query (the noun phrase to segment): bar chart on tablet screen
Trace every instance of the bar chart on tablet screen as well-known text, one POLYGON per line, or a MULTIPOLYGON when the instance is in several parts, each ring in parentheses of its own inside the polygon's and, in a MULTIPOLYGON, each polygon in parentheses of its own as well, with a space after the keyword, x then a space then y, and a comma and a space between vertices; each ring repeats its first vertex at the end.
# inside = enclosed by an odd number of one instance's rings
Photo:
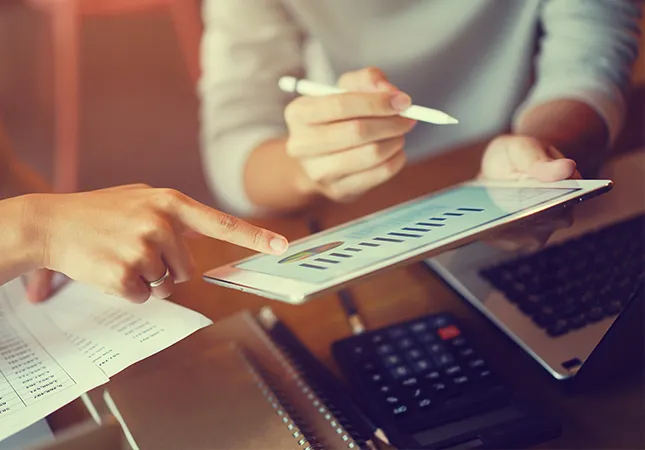
POLYGON ((250 259, 237 265, 241 268, 316 283, 322 282, 396 256, 449 238, 455 235, 500 219, 527 207, 547 201, 573 191, 569 189, 503 189, 497 192, 488 188, 466 187, 405 205, 381 216, 369 217, 321 234, 293 246, 285 257, 266 256, 250 259))

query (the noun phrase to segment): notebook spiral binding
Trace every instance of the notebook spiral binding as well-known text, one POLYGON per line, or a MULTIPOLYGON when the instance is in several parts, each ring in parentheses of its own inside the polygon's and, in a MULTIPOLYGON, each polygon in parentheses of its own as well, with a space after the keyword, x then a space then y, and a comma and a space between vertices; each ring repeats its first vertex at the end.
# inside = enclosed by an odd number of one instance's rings
POLYGON ((259 389, 272 407, 292 436, 304 450, 323 450, 324 448, 307 424, 303 421, 298 412, 287 400, 283 392, 260 365, 255 363, 249 354, 245 352, 245 357, 249 366, 249 371, 255 380, 259 389))
POLYGON ((349 449, 369 450, 373 448, 367 444, 367 439, 359 434, 358 430, 353 427, 351 423, 344 415, 343 411, 338 408, 334 404, 327 391, 316 383, 314 377, 308 375, 306 368, 301 365, 288 349, 277 343, 275 344, 287 360, 293 367, 297 373, 297 385, 302 392, 311 401, 314 406, 318 408, 318 412, 324 417, 330 426, 336 433, 340 435, 342 440, 346 442, 349 449), (307 380, 306 384, 302 379, 303 375, 307 380))

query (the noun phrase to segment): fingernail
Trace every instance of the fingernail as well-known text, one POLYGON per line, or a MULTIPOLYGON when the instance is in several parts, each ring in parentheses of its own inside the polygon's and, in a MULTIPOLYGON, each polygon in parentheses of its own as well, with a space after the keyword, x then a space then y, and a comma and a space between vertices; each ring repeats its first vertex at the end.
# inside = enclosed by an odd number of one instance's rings
POLYGON ((409 96, 405 93, 399 92, 394 95, 391 100, 391 104, 394 109, 401 111, 407 109, 411 104, 411 100, 409 96))
POLYGON ((280 254, 284 253, 286 250, 288 246, 287 241, 283 238, 276 238, 278 237, 271 239, 270 244, 271 249, 280 254))

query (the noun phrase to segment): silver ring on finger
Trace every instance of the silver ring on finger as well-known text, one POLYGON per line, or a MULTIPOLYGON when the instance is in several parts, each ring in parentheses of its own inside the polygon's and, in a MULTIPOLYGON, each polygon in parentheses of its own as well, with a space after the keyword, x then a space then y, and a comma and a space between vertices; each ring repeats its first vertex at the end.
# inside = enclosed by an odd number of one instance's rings
POLYGON ((151 282, 148 282, 148 286, 151 288, 155 288, 159 287, 169 278, 170 274, 169 268, 166 266, 165 272, 163 276, 158 279, 151 282))

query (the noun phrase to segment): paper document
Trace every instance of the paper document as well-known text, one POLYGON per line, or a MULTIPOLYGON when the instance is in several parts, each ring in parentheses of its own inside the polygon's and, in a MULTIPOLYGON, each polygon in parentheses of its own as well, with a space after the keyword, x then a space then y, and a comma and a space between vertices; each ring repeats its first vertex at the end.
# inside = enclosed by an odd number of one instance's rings
POLYGON ((162 299, 152 298, 143 304, 135 304, 123 299, 98 292, 96 289, 80 283, 74 282, 66 284, 53 298, 38 306, 81 352, 107 375, 111 377, 129 366, 154 354, 170 346, 203 327, 212 324, 211 320, 198 313, 162 299))
POLYGON ((95 365, 74 348, 61 331, 44 315, 44 311, 26 301, 24 288, 20 280, 15 280, 0 287, 0 441, 34 423, 77 398, 86 392, 108 381, 108 377, 95 365))
POLYGON ((19 279, 0 287, 0 441, 41 419, 90 390, 108 381, 110 377, 131 365, 152 355, 176 343, 199 329, 211 324, 211 320, 196 312, 164 300, 152 298, 143 304, 135 304, 120 298, 104 294, 89 286, 75 282, 66 283, 52 298, 41 304, 33 305, 27 301, 24 286, 19 279))

